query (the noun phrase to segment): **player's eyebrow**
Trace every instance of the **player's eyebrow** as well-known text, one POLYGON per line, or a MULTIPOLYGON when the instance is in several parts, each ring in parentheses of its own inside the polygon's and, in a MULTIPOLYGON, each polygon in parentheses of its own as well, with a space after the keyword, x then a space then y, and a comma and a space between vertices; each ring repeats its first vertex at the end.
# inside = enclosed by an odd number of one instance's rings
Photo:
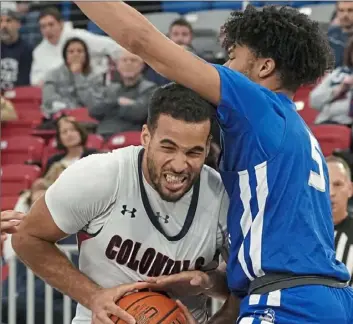
POLYGON ((177 146, 177 144, 171 140, 169 139, 162 139, 160 142, 160 144, 168 144, 174 146, 178 147, 177 146))
MULTIPOLYGON (((177 147, 179 146, 176 143, 169 139, 162 139, 160 142, 160 144, 166 144, 171 145, 177 147)), ((204 147, 200 146, 196 146, 194 147, 193 147, 189 149, 187 149, 188 152, 193 151, 204 152, 204 147)))

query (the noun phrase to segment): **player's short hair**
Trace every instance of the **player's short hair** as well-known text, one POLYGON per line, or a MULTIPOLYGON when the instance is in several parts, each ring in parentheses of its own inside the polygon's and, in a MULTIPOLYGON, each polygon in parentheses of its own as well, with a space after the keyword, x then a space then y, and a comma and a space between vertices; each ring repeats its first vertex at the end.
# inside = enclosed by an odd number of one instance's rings
POLYGON ((196 123, 209 120, 211 124, 211 120, 214 112, 213 106, 195 92, 181 85, 174 83, 170 83, 155 90, 149 102, 147 124, 150 131, 155 130, 160 115, 167 115, 172 117, 172 118, 190 123, 196 123))
POLYGON ((38 22, 43 18, 47 16, 52 16, 55 20, 59 22, 63 21, 63 18, 59 10, 55 7, 45 7, 40 13, 38 17, 38 22))
POLYGON ((186 27, 191 31, 189 32, 193 33, 193 29, 191 24, 186 20, 183 18, 179 18, 175 20, 174 20, 169 27, 169 31, 175 26, 182 26, 186 27))
POLYGON ((321 30, 318 23, 309 19, 307 15, 301 13, 294 8, 286 7, 267 6, 261 10, 257 10, 249 4, 244 12, 233 12, 225 24, 224 27, 226 37, 223 45, 227 51, 233 46, 239 45, 248 47, 257 58, 271 58, 275 61, 276 69, 282 83, 282 87, 293 92, 302 85, 316 82, 325 72, 333 67, 334 57, 326 36, 321 30))
POLYGON ((334 163, 341 164, 345 170, 347 176, 350 181, 351 179, 351 170, 348 164, 343 158, 332 155, 326 158, 326 162, 329 163, 334 163))
POLYGON ((63 114, 57 119, 55 124, 56 126, 56 135, 57 149, 60 150, 66 150, 66 148, 63 144, 61 140, 60 133, 60 121, 63 120, 70 122, 79 133, 80 135, 81 141, 80 145, 85 146, 87 142, 88 137, 88 133, 85 128, 76 121, 73 117, 69 116, 67 116, 63 114))

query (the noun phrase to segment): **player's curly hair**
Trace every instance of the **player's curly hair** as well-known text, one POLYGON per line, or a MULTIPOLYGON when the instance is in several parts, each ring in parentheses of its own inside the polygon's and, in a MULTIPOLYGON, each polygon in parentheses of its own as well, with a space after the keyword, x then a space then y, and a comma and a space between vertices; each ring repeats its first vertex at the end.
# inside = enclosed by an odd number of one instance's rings
POLYGON ((334 58, 326 36, 321 31, 318 23, 309 19, 306 15, 301 13, 295 9, 288 7, 267 6, 260 11, 256 10, 253 6, 249 5, 244 12, 233 12, 230 17, 224 25, 225 39, 223 45, 228 51, 233 45, 246 46, 259 58, 272 58, 275 62, 277 71, 282 82, 282 86, 288 90, 295 91, 299 86, 315 82, 319 78, 324 75, 325 72, 333 67, 334 58))

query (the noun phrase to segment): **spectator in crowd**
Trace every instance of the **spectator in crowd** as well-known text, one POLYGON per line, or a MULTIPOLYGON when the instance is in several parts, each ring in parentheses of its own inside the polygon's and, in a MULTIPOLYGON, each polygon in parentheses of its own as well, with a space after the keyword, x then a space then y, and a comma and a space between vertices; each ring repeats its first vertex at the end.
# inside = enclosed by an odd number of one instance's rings
POLYGON ((337 4, 335 23, 329 28, 328 33, 329 42, 334 52, 335 56, 335 67, 343 66, 344 61, 344 48, 345 48, 349 38, 353 35, 353 1, 338 1, 337 4))
POLYGON ((82 29, 73 29, 69 24, 65 24, 59 11, 55 8, 46 8, 39 14, 39 24, 43 39, 41 43, 34 49, 33 56, 33 63, 31 73, 31 85, 42 85, 46 76, 49 71, 58 67, 63 64, 62 49, 67 40, 71 38, 80 38, 87 44, 92 60, 92 68, 95 72, 100 73, 106 72, 107 66, 106 60, 107 56, 116 58, 121 49, 119 45, 109 37, 94 34, 82 29))
POLYGON ((56 137, 57 147, 61 152, 54 155, 49 158, 46 164, 42 179, 36 180, 34 185, 38 185, 38 183, 44 183, 47 188, 51 185, 66 168, 75 162, 82 158, 92 154, 97 153, 97 149, 90 149, 86 147, 88 135, 86 131, 73 117, 67 116, 61 116, 56 123, 56 137))
POLYGON ((153 83, 144 79, 142 75, 142 71, 144 67, 144 63, 141 58, 125 50, 117 61, 117 70, 120 76, 121 83, 112 83, 94 91, 95 95, 94 105, 88 106, 90 116, 100 121, 96 132, 101 135, 106 139, 116 133, 127 131, 140 131, 142 126, 147 121, 148 107, 148 101, 150 96, 157 86, 153 83))
POLYGON ((31 10, 32 5, 30 1, 17 1, 16 3, 17 7, 17 11, 20 15, 21 19, 21 25, 20 34, 23 39, 28 42, 29 45, 33 48, 39 44, 42 39, 38 23, 39 11, 37 10, 31 10))
MULTIPOLYGON (((193 31, 191 24, 183 18, 179 18, 172 22, 169 28, 168 36, 172 41, 188 50, 196 55, 196 53, 193 47, 192 48, 193 31)), ((151 67, 147 66, 144 74, 146 79, 158 85, 163 85, 169 83, 170 81, 158 73, 154 71, 151 67)))
POLYGON ((97 74, 92 71, 90 56, 86 43, 79 38, 70 38, 63 47, 62 54, 64 63, 59 67, 47 73, 43 86, 42 99, 42 109, 45 116, 49 117, 61 110, 66 109, 74 109, 78 107, 86 107, 90 105, 92 100, 92 91, 98 84, 103 82, 103 76, 97 74))
POLYGON ((29 80, 32 61, 32 48, 20 37, 19 30, 21 25, 19 16, 17 12, 7 9, 1 11, 0 37, 1 43, 1 67, 0 71, 1 77, 1 89, 6 90, 11 89, 17 86, 22 86, 29 85, 29 80))
POLYGON ((334 156, 327 157, 327 163, 329 172, 330 184, 330 192, 333 220, 335 227, 335 235, 336 259, 345 263, 351 275, 350 285, 353 286, 353 215, 348 210, 348 200, 352 197, 353 191, 351 179, 351 171, 347 163, 341 158, 334 156))
POLYGON ((351 127, 352 123, 353 105, 353 38, 351 38, 348 43, 345 52, 343 66, 338 67, 331 73, 326 76, 322 81, 310 94, 310 105, 314 108, 321 111, 314 122, 318 124, 339 124, 351 127))
POLYGON ((1 108, 0 112, 1 122, 12 121, 17 120, 18 118, 16 111, 13 104, 8 100, 1 96, 0 99, 0 108, 1 108))

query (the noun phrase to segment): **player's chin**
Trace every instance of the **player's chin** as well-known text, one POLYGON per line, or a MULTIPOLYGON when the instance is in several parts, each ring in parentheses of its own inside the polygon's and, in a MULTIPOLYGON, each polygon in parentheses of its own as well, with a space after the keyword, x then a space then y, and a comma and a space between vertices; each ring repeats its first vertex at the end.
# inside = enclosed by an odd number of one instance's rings
POLYGON ((163 200, 165 200, 171 202, 175 202, 182 198, 184 195, 188 190, 189 186, 187 183, 177 186, 173 185, 173 186, 167 184, 163 184, 161 187, 160 194, 163 200))

